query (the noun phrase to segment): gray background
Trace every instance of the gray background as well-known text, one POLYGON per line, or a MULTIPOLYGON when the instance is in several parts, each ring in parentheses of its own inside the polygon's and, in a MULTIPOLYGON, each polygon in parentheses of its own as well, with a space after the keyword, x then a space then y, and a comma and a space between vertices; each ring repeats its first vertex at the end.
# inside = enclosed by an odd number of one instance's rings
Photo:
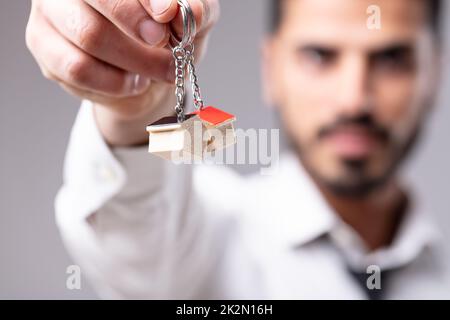
MULTIPOLYGON (((79 105, 78 101, 64 93, 58 86, 43 79, 39 70, 25 46, 24 33, 31 1, 3 0, 0 4, 0 152, 0 298, 14 299, 19 298, 59 298, 64 299, 97 298, 85 280, 82 284, 82 290, 68 291, 65 286, 66 277, 65 270, 72 262, 64 249, 54 222, 53 203, 54 196, 61 182, 62 163, 68 135, 79 105)), ((259 49, 266 23, 264 1, 258 0, 222 0, 222 17, 213 34, 208 54, 199 69, 202 88, 208 102, 235 113, 239 120, 238 127, 268 128, 276 126, 273 116, 262 107, 259 76, 259 49)), ((444 71, 445 80, 437 109, 433 115, 425 138, 407 172, 422 194, 430 200, 433 209, 443 226, 450 232, 450 206, 448 189, 450 154, 449 150, 450 88, 449 78, 444 71)), ((253 168, 237 168, 244 172, 253 168)))

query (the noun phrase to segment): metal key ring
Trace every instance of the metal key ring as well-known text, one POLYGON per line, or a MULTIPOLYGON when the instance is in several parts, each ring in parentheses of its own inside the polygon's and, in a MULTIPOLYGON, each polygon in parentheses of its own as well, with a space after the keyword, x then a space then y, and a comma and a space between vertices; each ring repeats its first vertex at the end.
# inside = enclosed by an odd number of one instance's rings
POLYGON ((171 43, 169 44, 171 48, 178 47, 184 48, 190 45, 193 41, 196 34, 196 23, 194 15, 189 3, 187 0, 177 0, 181 12, 183 23, 183 33, 181 41, 177 37, 174 30, 172 30, 171 35, 171 43))

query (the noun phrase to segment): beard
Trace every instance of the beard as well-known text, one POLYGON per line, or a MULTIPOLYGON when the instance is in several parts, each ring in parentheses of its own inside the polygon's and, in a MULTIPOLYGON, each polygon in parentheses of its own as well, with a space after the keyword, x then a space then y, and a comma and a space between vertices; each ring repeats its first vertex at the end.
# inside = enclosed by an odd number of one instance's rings
POLYGON ((333 180, 323 177, 319 174, 315 174, 314 170, 310 170, 312 178, 320 185, 336 196, 351 198, 363 198, 387 184, 395 174, 399 165, 399 161, 391 162, 389 167, 381 175, 375 176, 369 176, 366 169, 368 160, 349 160, 343 159, 341 161, 341 165, 345 171, 341 178, 333 180))
POLYGON ((375 191, 385 186, 395 175, 399 168, 412 152, 418 143, 422 130, 420 123, 416 125, 411 133, 406 140, 399 142, 393 142, 392 136, 388 130, 376 124, 370 116, 365 116, 354 118, 339 119, 332 125, 320 130, 314 143, 320 143, 321 139, 334 132, 334 130, 343 125, 350 124, 359 125, 378 136, 388 148, 382 149, 387 153, 385 163, 380 173, 376 175, 370 174, 368 168, 370 164, 370 159, 338 159, 341 172, 338 178, 331 178, 324 176, 308 156, 313 145, 304 146, 288 133, 288 141, 291 148, 295 150, 302 164, 310 176, 320 187, 337 196, 349 198, 363 198, 368 196, 375 191))

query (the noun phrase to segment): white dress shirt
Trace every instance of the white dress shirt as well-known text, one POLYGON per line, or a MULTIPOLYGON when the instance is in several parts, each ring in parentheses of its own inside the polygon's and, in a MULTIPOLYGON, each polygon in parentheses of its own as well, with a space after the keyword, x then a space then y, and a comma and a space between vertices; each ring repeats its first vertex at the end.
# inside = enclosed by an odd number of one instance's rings
POLYGON ((366 299, 366 292, 348 270, 364 272, 369 265, 375 265, 384 270, 395 269, 387 282, 381 282, 386 299, 407 299, 450 298, 450 278, 440 236, 428 217, 429 213, 417 202, 409 212, 391 246, 368 253, 357 234, 334 214, 293 154, 285 154, 281 158, 278 171, 272 175, 258 175, 243 177, 223 166, 199 165, 176 165, 147 153, 146 147, 110 150, 97 129, 90 102, 84 102, 73 128, 65 162, 64 183, 56 199, 57 222, 66 245, 84 274, 91 280, 102 298, 236 299, 366 299))

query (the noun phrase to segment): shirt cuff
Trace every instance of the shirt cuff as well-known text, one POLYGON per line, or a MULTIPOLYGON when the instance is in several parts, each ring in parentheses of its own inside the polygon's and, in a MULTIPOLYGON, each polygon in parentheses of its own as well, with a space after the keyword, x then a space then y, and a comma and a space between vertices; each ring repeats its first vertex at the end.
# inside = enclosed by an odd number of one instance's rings
POLYGON ((146 147, 126 148, 110 148, 105 141, 100 132, 95 121, 92 103, 85 100, 82 104, 71 133, 64 166, 63 185, 58 194, 55 203, 57 216, 57 220, 68 215, 75 219, 85 219, 100 208, 108 201, 115 196, 125 194, 132 196, 136 193, 148 192, 152 190, 156 190, 163 179, 166 164, 164 160, 148 153, 146 147))

